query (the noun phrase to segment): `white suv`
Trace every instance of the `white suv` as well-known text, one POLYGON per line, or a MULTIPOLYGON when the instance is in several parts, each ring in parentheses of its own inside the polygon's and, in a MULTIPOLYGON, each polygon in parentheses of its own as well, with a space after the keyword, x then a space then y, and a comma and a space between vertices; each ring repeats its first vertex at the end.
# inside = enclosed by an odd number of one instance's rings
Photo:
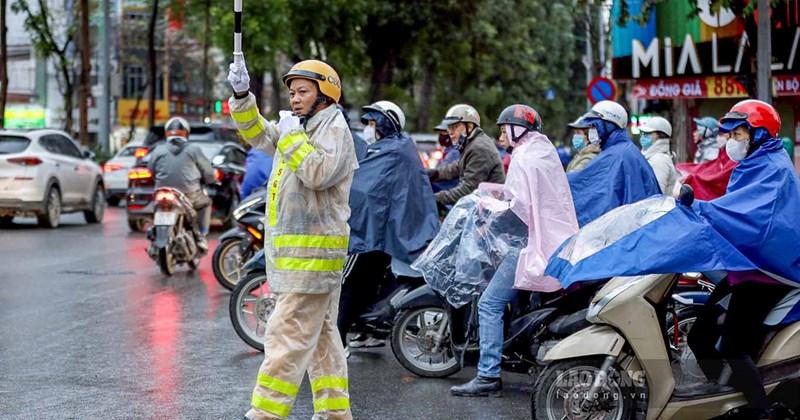
POLYGON ((104 184, 100 167, 93 160, 93 153, 83 150, 64 131, 52 130, 18 131, 8 130, 0 130, 0 224, 9 224, 14 216, 36 216, 41 226, 53 228, 58 226, 61 213, 83 211, 87 223, 98 223, 102 221, 106 205, 104 184))

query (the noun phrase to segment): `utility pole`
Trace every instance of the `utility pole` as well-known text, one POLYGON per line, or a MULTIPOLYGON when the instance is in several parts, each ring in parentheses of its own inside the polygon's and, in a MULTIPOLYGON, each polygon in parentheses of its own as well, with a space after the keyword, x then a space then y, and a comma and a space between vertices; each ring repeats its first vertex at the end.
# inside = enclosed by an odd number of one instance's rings
POLYGON ((771 83, 771 29, 769 0, 758 0, 757 8, 758 12, 758 34, 757 57, 757 91, 758 99, 770 103, 771 99, 772 88, 771 83))
POLYGON ((100 69, 100 79, 102 88, 102 92, 99 104, 100 116, 98 138, 98 144, 103 152, 109 152, 110 122, 110 104, 111 100, 110 85, 110 60, 109 37, 109 27, 110 23, 109 14, 110 0, 101 0, 102 13, 102 17, 99 31, 101 52, 100 69))
POLYGON ((605 66, 606 64, 606 53, 605 49, 606 37, 605 27, 604 6, 600 5, 598 8, 598 30, 599 34, 598 43, 598 53, 599 65, 598 76, 606 76, 605 66))
MULTIPOLYGON (((91 55, 91 46, 89 22, 89 0, 80 0, 79 4, 80 14, 80 48, 81 64, 80 75, 79 98, 79 133, 80 143, 85 146, 89 146, 88 118, 88 104, 91 93, 90 89, 91 55)), ((72 112, 71 108, 68 112, 72 112)))
MULTIPOLYGON (((586 68, 586 85, 587 87, 593 78, 593 69, 594 63, 592 45, 592 31, 591 25, 592 19, 590 2, 587 2, 585 6, 585 15, 586 13, 585 28, 586 44, 585 51, 584 64, 586 68)), ((591 102, 587 99, 587 110, 591 108, 591 102)))

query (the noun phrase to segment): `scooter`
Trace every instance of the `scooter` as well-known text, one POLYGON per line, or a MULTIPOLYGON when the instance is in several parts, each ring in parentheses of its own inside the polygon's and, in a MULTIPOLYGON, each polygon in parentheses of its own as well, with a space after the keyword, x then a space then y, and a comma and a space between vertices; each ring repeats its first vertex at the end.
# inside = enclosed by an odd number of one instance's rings
MULTIPOLYGON (((543 359, 549 364, 539 377, 532 398, 532 419, 594 418, 617 419, 643 418, 650 419, 704 419, 725 415, 746 403, 744 396, 722 381, 719 387, 676 387, 676 383, 683 383, 687 368, 671 359, 668 343, 663 332, 664 309, 678 281, 678 274, 657 274, 634 277, 617 277, 608 282, 594 297, 586 317, 592 325, 568 337, 549 350, 543 359)), ((794 290, 786 296, 766 318, 765 324, 770 330, 757 360, 766 390, 775 401, 791 408, 800 393, 800 290, 794 290)))
POLYGON ((198 266, 200 257, 203 255, 197 244, 199 239, 195 237, 194 225, 197 221, 197 215, 191 203, 182 192, 176 189, 167 187, 157 188, 154 194, 155 207, 154 222, 147 232, 147 239, 151 242, 147 249, 149 257, 157 262, 160 270, 163 274, 169 276, 173 274, 178 264, 186 264, 194 271, 198 266))
MULTIPOLYGON (((479 356, 478 333, 478 312, 477 307, 479 296, 475 296, 470 304, 455 308, 426 284, 406 294, 398 296, 392 302, 398 313, 393 329, 391 343, 393 352, 399 363, 409 371, 423 377, 446 377, 454 374, 467 365, 475 365, 479 356)), ((569 290, 546 294, 521 293, 518 301, 512 304, 504 317, 507 321, 505 326, 502 365, 504 370, 535 375, 540 368, 537 359, 559 339, 566 336, 588 324, 584 319, 589 300, 603 282, 584 284, 569 290)))
POLYGON ((212 257, 212 267, 215 278, 222 286, 232 291, 245 272, 242 267, 245 262, 251 259, 256 252, 263 248, 264 232, 264 220, 266 209, 266 193, 262 190, 253 193, 234 210, 233 216, 236 226, 221 235, 212 257))

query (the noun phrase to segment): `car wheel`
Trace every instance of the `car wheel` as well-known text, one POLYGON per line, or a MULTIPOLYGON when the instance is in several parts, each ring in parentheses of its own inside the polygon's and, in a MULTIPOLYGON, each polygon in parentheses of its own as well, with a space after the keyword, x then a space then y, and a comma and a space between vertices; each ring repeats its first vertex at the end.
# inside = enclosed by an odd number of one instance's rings
POLYGON ((61 197, 59 189, 55 186, 51 186, 48 191, 45 197, 45 211, 37 216, 38 222, 41 227, 50 228, 54 228, 58 227, 62 209, 61 202, 61 197))
POLYGON ((102 222, 106 206, 105 191, 102 185, 98 184, 95 189, 92 201, 92 206, 90 210, 84 211, 84 217, 87 223, 94 224, 102 222))
POLYGON ((4 227, 12 225, 13 220, 14 216, 3 216, 1 217, 0 218, 0 227, 4 227))

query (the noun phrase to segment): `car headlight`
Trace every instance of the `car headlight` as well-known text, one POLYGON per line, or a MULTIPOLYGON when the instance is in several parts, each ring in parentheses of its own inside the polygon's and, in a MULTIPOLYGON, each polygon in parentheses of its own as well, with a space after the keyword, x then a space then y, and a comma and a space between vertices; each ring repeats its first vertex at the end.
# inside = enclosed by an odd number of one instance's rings
POLYGON ((643 277, 639 277, 636 279, 618 286, 607 293, 596 302, 591 304, 587 312, 586 319, 591 322, 598 322, 599 320, 597 317, 602 310, 616 297, 623 292, 641 281, 643 277))

